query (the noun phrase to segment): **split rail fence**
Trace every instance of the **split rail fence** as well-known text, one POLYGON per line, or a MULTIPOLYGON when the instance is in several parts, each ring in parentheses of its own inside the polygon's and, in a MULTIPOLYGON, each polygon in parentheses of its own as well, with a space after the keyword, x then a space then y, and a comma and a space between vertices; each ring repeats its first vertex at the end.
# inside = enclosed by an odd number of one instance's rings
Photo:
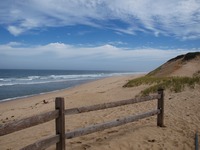
POLYGON ((40 150, 45 149, 54 144, 56 144, 56 150, 65 150, 65 139, 69 139, 81 136, 99 131, 113 127, 119 126, 128 123, 136 121, 150 116, 157 115, 157 126, 162 127, 164 126, 164 94, 163 89, 159 89, 158 94, 144 97, 125 100, 114 102, 99 104, 91 106, 87 106, 78 108, 65 109, 64 98, 55 98, 55 110, 45 113, 24 119, 9 123, 0 126, 0 136, 2 136, 21 130, 50 121, 55 119, 56 135, 38 141, 21 149, 22 150, 40 150), (157 108, 158 109, 136 115, 129 116, 112 121, 93 125, 83 128, 78 129, 74 131, 66 132, 65 134, 65 115, 69 115, 82 113, 115 107, 125 105, 153 100, 158 99, 157 108))

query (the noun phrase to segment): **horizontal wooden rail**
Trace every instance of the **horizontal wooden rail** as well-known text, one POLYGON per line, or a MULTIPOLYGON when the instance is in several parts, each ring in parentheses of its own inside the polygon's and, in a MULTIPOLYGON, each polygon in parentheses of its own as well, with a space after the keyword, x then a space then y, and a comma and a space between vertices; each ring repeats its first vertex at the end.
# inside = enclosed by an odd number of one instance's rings
POLYGON ((20 150, 42 150, 47 148, 52 145, 57 143, 58 141, 59 143, 59 135, 54 135, 54 136, 44 139, 38 141, 23 148, 20 150))
POLYGON ((104 109, 116 107, 124 105, 132 104, 142 102, 148 101, 160 98, 162 96, 159 94, 155 95, 147 96, 144 97, 131 99, 118 101, 117 102, 113 102, 100 104, 89 106, 82 107, 76 108, 66 109, 65 111, 65 115, 69 115, 82 113, 86 112, 99 110, 104 109))
POLYGON ((34 116, 27 118, 15 121, 15 122, 8 123, 1 126, 0 127, 0 136, 1 136, 15 132, 23 129, 38 125, 39 124, 41 124, 52 120, 58 117, 59 115, 59 111, 57 110, 53 110, 55 111, 52 111, 45 113, 34 116))
POLYGON ((152 116, 160 113, 160 112, 159 108, 158 110, 154 110, 144 113, 132 116, 130 116, 118 119, 117 120, 104 123, 94 125, 86 127, 87 128, 81 128, 74 131, 68 132, 65 134, 65 138, 68 139, 69 139, 81 136, 92 133, 106 129, 113 127, 115 127, 132 122, 137 121, 137 120, 152 116))

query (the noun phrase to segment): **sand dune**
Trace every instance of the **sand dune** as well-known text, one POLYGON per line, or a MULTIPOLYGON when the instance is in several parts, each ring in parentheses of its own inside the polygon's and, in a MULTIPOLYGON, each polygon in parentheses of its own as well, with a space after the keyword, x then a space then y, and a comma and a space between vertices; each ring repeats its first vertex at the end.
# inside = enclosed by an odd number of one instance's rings
MULTIPOLYGON (((169 91, 165 91, 165 120, 164 120, 166 127, 162 128, 156 126, 156 116, 148 118, 132 123, 109 129, 73 139, 66 140, 66 148, 72 150, 108 150, 112 149, 117 150, 131 150, 136 149, 140 150, 153 149, 166 149, 170 150, 174 149, 181 150, 185 149, 186 150, 194 149, 194 137, 196 129, 200 132, 200 86, 196 86, 195 89, 187 89, 183 92, 179 93, 170 93, 169 91)), ((135 76, 122 76, 120 77, 113 77, 100 80, 78 86, 70 89, 57 92, 40 95, 29 98, 2 103, 0 103, 0 124, 30 116, 51 110, 54 110, 54 98, 57 96, 63 96, 65 99, 65 108, 70 108, 74 107, 85 106, 107 102, 116 101, 135 97, 146 86, 142 86, 131 88, 121 88, 128 80, 137 77, 135 76), (43 100, 47 101, 48 103, 44 104, 43 100)), ((118 107, 104 110, 86 113, 70 116, 66 116, 66 131, 70 131, 81 127, 85 127, 92 124, 108 121, 121 117, 142 112, 156 108, 157 104, 156 101, 118 107)), ((0 137, 0 150, 13 150, 21 148, 26 145, 30 144, 42 138, 55 134, 54 125, 54 121, 53 121, 24 130, 0 137)), ((55 149, 55 145, 47 149, 51 150, 55 149)))
POLYGON ((161 76, 186 76, 191 77, 196 74, 200 74, 200 52, 195 52, 197 53, 190 53, 183 55, 181 55, 171 59, 153 71, 148 74, 158 77, 161 76))

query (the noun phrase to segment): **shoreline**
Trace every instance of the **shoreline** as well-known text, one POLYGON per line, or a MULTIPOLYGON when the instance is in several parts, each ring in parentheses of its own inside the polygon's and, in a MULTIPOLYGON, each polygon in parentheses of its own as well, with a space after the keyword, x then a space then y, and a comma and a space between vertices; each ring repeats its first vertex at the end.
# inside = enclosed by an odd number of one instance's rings
MULTIPOLYGON (((10 100, 5 101, 1 101, 0 104, 0 108, 4 105, 8 106, 9 104, 11 105, 15 105, 19 103, 20 104, 25 104, 29 102, 36 103, 44 101, 42 100, 47 100, 52 102, 57 97, 68 97, 68 95, 73 95, 74 92, 75 94, 81 91, 86 91, 85 89, 89 87, 94 86, 98 83, 105 82, 109 81, 108 82, 108 84, 110 80, 127 79, 127 80, 138 77, 143 75, 145 74, 141 74, 137 75, 133 74, 132 75, 128 75, 116 76, 109 77, 98 79, 84 83, 77 85, 64 89, 48 92, 43 93, 39 94, 32 95, 30 96, 28 95, 23 97, 10 100)), ((120 88, 122 88, 121 86, 120 88)))
POLYGON ((134 78, 140 76, 145 75, 145 73, 137 73, 135 74, 122 75, 112 76, 106 77, 97 79, 89 80, 84 83, 82 83, 66 88, 53 91, 46 92, 35 94, 23 96, 16 97, 12 98, 4 99, 0 100, 0 105, 2 104, 11 102, 16 101, 21 101, 31 99, 33 99, 37 97, 49 97, 48 99, 50 99, 49 94, 50 95, 54 95, 54 94, 58 95, 58 93, 61 93, 66 92, 70 90, 73 90, 73 88, 79 88, 79 86, 82 86, 93 83, 94 82, 103 80, 113 78, 123 77, 127 78, 132 77, 134 78))
MULTIPOLYGON (((21 96, 10 98, 0 100, 0 104, 8 101, 21 100, 19 99, 30 98, 36 96, 50 93, 59 92, 60 91, 69 89, 77 86, 91 82, 98 80, 101 80, 99 79, 95 79, 91 80, 88 80, 82 83, 76 84, 78 85, 73 85, 73 86, 61 89, 51 91, 47 92, 43 92, 34 94, 21 96)), ((101 79, 103 79, 102 77, 101 79)))
MULTIPOLYGON (((134 75, 133 76, 135 75, 146 74, 142 72, 137 72, 135 73, 125 73, 117 75, 109 76, 95 79, 87 80, 86 80, 83 82, 81 82, 77 84, 73 85, 69 87, 64 88, 50 91, 38 93, 27 95, 13 97, 9 98, 3 99, 0 100, 0 104, 8 101, 21 100, 19 99, 29 98, 39 95, 40 95, 57 92, 70 89, 71 88, 84 84, 86 84, 94 81, 101 80, 106 78, 122 76, 130 76, 134 75)), ((58 83, 59 85, 59 82, 58 83)))
MULTIPOLYGON (((41 95, 46 94, 57 92, 61 91, 62 90, 67 90, 68 88, 59 90, 58 90, 47 92, 36 94, 29 95, 17 97, 5 99, 0 100, 0 104, 3 103, 10 102, 11 101, 20 100, 28 98, 32 98, 32 97, 41 95)), ((74 87, 69 87, 69 88, 73 88, 74 87)))

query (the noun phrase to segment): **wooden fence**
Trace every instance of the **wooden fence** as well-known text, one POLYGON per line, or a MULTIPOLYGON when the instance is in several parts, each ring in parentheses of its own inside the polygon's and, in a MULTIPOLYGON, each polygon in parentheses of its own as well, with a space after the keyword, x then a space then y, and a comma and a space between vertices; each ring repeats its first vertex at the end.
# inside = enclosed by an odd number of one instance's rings
POLYGON ((64 103, 64 98, 56 98, 55 101, 55 109, 56 110, 45 113, 24 119, 9 123, 0 126, 0 136, 1 136, 15 132, 23 129, 44 123, 52 120, 55 119, 56 129, 56 135, 47 138, 36 142, 21 149, 22 150, 39 150, 47 148, 52 145, 56 143, 56 149, 59 150, 65 150, 65 139, 68 139, 92 133, 113 127, 119 126, 128 123, 132 122, 148 117, 155 115, 157 115, 157 126, 162 127, 164 126, 164 94, 163 89, 159 89, 158 94, 144 97, 126 100, 95 105, 91 106, 81 107, 80 108, 64 109, 65 104, 64 103), (72 131, 65 133, 65 115, 69 115, 82 113, 86 112, 93 111, 115 107, 125 105, 153 100, 156 99, 158 100, 157 107, 157 109, 137 115, 124 117, 113 121, 98 124, 89 126, 85 128, 81 128, 74 131, 72 131))

